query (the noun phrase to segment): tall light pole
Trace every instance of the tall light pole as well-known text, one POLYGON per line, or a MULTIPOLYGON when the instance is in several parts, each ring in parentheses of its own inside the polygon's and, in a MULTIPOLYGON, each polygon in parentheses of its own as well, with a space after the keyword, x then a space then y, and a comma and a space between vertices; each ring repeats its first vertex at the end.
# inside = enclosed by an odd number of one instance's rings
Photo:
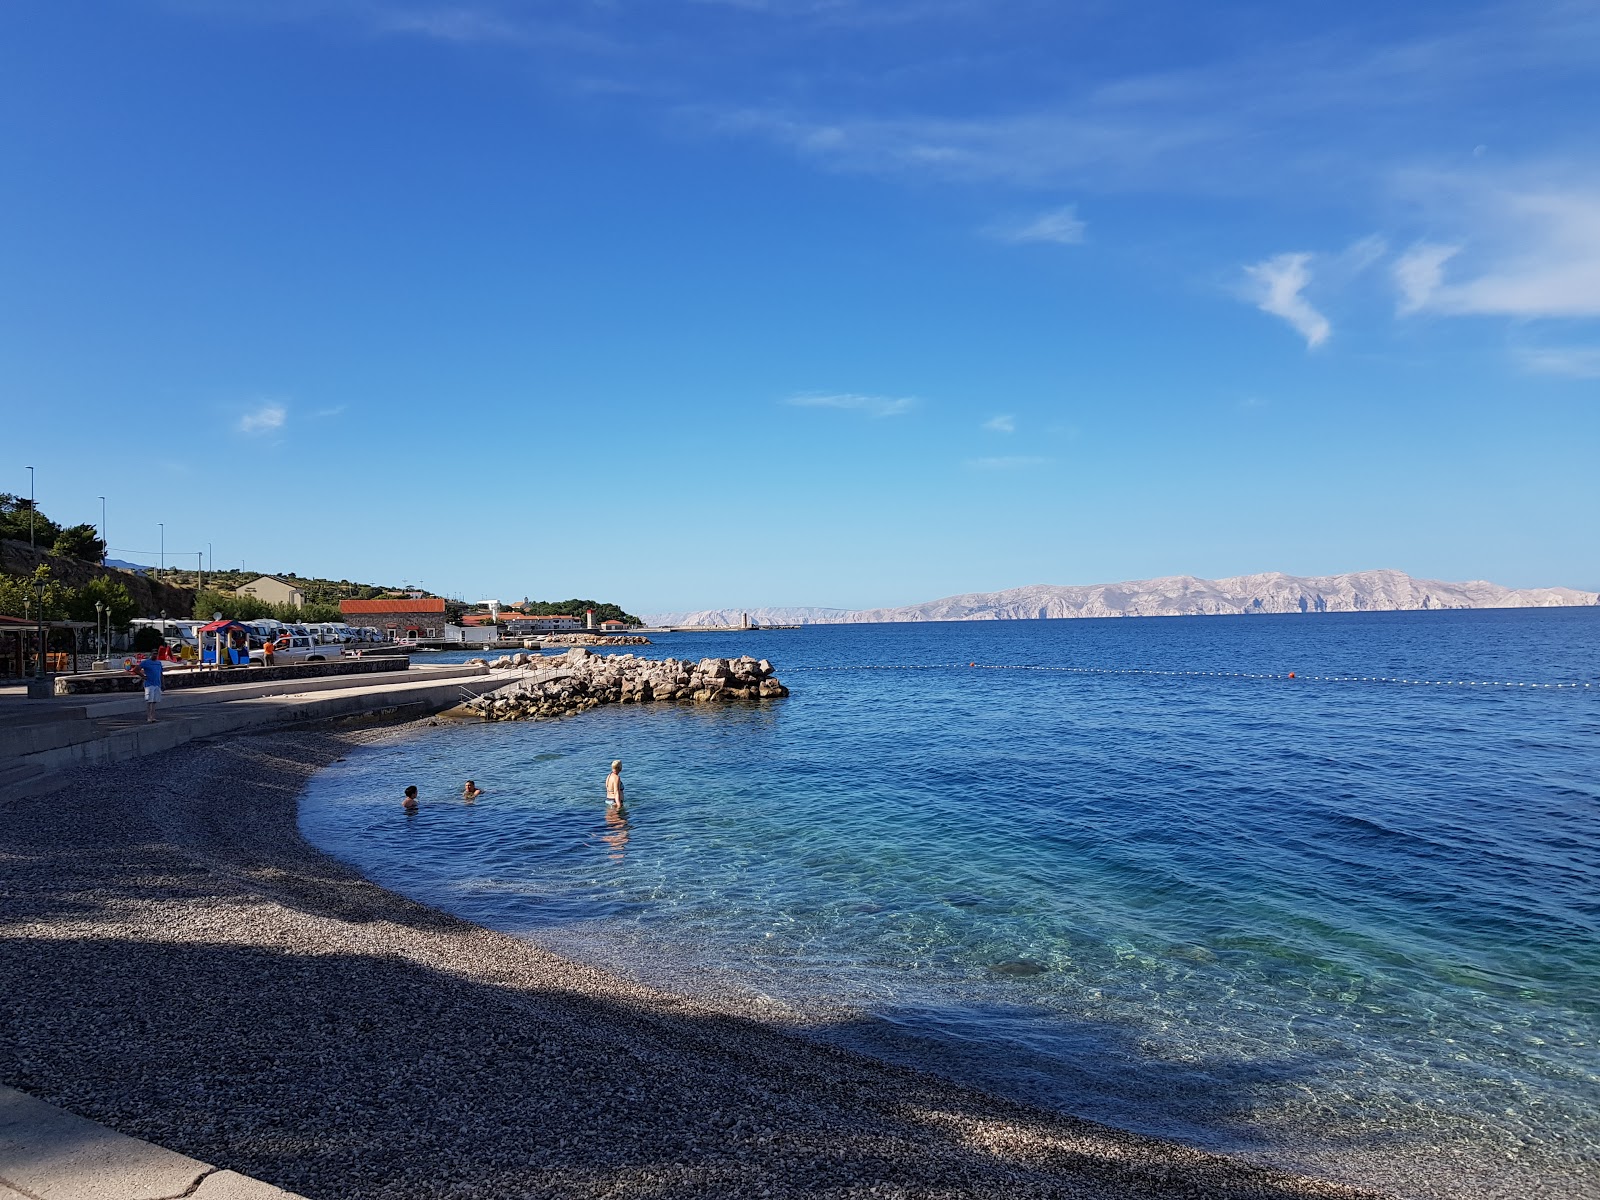
POLYGON ((36 665, 36 688, 30 691, 29 696, 44 695, 45 659, 47 648, 44 612, 45 582, 42 577, 36 575, 34 580, 38 612, 38 651, 36 665))
POLYGON ((160 530, 160 565, 158 577, 164 573, 164 523, 157 523, 160 530))
POLYGON ((35 471, 34 466, 25 466, 30 474, 30 550, 35 550, 35 538, 34 527, 36 514, 35 471))
POLYGON ((102 507, 101 538, 104 548, 104 552, 102 556, 102 566, 104 566, 109 552, 109 545, 106 530, 106 496, 100 496, 102 507))
POLYGON ((207 546, 206 558, 207 564, 207 569, 214 573, 214 561, 212 555, 212 543, 208 541, 207 546))
POLYGON ((197 551, 197 583, 196 592, 203 590, 204 578, 204 563, 203 556, 197 551))

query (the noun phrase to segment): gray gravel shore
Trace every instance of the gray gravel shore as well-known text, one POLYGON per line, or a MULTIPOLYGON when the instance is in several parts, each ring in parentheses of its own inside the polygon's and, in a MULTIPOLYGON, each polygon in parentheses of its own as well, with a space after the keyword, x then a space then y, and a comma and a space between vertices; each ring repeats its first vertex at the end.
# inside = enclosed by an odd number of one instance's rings
POLYGON ((296 799, 306 779, 374 732, 311 730, 192 745, 115 768, 86 769, 65 791, 0 808, 0 1081, 131 1134, 316 1198, 551 1197, 1236 1197, 1257 1200, 1368 1195, 1009 1103, 951 1083, 812 1043, 757 1019, 653 991, 436 912, 376 887, 307 845, 296 832, 296 799))

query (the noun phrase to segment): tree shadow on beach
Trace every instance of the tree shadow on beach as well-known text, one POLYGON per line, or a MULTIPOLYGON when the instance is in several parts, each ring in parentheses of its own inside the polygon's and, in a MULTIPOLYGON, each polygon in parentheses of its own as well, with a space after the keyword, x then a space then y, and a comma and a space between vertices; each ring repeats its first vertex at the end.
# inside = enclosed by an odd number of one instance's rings
POLYGON ((1240 1196, 1270 1200, 1345 1193, 1010 1103, 777 1032, 759 1022, 558 989, 487 983, 433 968, 374 945, 370 954, 121 938, 56 939, 45 949, 21 939, 0 939, 0 973, 13 984, 0 1008, 0 1079, 127 1133, 313 1196, 830 1195, 883 1187, 902 1195, 1240 1196))

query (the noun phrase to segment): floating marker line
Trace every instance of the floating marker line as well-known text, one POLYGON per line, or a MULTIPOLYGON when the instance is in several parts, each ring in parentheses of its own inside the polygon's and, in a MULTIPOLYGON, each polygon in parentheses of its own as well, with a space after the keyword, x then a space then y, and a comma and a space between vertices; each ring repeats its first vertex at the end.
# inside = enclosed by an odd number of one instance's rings
POLYGON ((1094 666, 1058 666, 958 662, 931 664, 865 664, 787 668, 785 673, 830 671, 835 672, 886 670, 906 671, 968 669, 1088 674, 1268 680, 1291 682, 1364 683, 1433 687, 1491 687, 1557 690, 1592 689, 1594 685, 1588 682, 1544 682, 1422 679, 1398 677, 1341 675, 1337 676, 1310 675, 1297 672, 1279 673, 1165 670, 1142 668, 1117 668, 1094 666))

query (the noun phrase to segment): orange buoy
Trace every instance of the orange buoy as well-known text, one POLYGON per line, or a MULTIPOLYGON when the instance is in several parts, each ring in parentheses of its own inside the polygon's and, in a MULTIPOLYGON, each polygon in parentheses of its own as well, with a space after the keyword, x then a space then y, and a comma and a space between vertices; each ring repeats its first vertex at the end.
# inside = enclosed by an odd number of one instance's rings
POLYGON ((1295 672, 1290 672, 1288 676, 1289 679, 1293 679, 1296 677, 1295 672))

